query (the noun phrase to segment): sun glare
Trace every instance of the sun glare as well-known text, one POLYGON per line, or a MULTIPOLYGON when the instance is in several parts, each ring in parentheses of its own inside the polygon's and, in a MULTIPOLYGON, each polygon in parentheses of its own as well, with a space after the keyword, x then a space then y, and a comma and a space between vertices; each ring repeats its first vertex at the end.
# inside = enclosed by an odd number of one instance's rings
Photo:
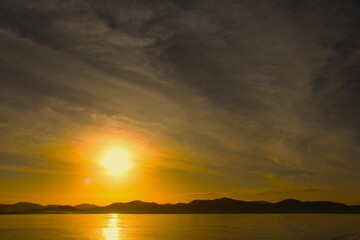
POLYGON ((114 148, 106 152, 100 162, 101 164, 110 175, 116 176, 120 176, 129 169, 132 165, 132 164, 129 153, 126 151, 118 148, 114 148))

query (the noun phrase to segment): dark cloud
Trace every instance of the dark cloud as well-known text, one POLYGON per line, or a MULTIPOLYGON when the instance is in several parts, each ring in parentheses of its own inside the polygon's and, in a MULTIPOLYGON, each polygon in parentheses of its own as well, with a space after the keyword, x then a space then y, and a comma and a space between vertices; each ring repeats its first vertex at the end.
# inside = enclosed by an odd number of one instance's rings
POLYGON ((319 189, 315 189, 311 188, 309 189, 299 189, 295 190, 281 191, 267 191, 259 193, 261 195, 269 195, 286 194, 301 193, 318 192, 323 191, 319 189))
POLYGON ((192 193, 188 194, 185 196, 193 198, 204 197, 216 197, 220 195, 217 193, 192 193))
MULTIPOLYGON (((359 3, 355 1, 316 0, 308 1, 184 1, 114 1, 110 0, 38 1, 6 0, 0 2, 0 66, 1 88, 0 141, 13 146, 29 142, 35 145, 61 138, 84 125, 97 126, 110 122, 116 130, 131 126, 147 136, 149 144, 163 142, 185 152, 191 152, 189 163, 218 171, 217 178, 229 178, 236 184, 248 181, 248 185, 262 187, 280 181, 301 184, 315 183, 324 185, 339 182, 358 187, 360 119, 358 108, 360 96, 359 73, 359 3)), ((177 155, 163 158, 181 162, 177 155)))

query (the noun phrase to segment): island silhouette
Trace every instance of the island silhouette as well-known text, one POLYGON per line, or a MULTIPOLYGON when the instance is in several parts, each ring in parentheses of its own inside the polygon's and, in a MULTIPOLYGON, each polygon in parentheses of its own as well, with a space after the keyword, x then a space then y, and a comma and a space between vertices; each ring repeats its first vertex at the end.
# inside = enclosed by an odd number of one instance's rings
POLYGON ((91 204, 82 204, 74 206, 66 205, 43 205, 27 202, 21 202, 13 204, 0 204, 0 214, 48 214, 71 213, 97 214, 106 213, 150 214, 221 214, 244 213, 345 213, 360 214, 360 205, 348 205, 340 203, 327 201, 301 201, 294 199, 288 199, 273 203, 262 201, 245 201, 227 198, 221 198, 212 200, 194 200, 188 203, 164 204, 160 204, 153 202, 143 202, 138 200, 124 203, 119 202, 104 206, 99 206, 91 204))

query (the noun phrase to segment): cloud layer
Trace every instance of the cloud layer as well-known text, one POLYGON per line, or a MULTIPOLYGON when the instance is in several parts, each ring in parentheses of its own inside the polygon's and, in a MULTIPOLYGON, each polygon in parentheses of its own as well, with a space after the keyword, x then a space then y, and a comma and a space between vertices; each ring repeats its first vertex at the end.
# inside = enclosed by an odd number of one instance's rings
MULTIPOLYGON (((148 166, 183 173, 182 181, 201 182, 199 189, 187 189, 187 193, 200 192, 238 191, 255 187, 262 191, 290 193, 290 189, 306 189, 323 188, 336 192, 342 189, 352 196, 360 196, 353 189, 359 189, 360 123, 359 46, 359 4, 355 1, 245 1, 160 1, 153 3, 146 1, 79 0, 67 1, 37 1, 7 0, 0 2, 0 74, 1 84, 0 141, 1 145, 0 166, 4 169, 20 169, 25 165, 52 170, 54 162, 37 152, 42 146, 52 144, 60 150, 62 140, 78 144, 82 141, 79 134, 89 130, 109 129, 118 136, 137 135, 144 139, 142 143, 153 147, 166 146, 158 150, 157 156, 160 160, 148 166)), ((62 163, 63 171, 67 170, 67 159, 56 159, 57 164, 62 163)))

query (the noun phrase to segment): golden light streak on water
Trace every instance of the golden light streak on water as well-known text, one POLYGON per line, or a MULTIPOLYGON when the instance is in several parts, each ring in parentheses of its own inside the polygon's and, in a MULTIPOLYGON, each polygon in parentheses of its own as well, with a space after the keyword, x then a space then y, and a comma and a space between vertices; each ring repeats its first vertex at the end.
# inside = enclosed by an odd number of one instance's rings
POLYGON ((120 233, 121 229, 118 224, 119 220, 118 214, 111 214, 108 224, 108 227, 103 229, 103 232, 104 240, 121 240, 121 238, 120 233))

